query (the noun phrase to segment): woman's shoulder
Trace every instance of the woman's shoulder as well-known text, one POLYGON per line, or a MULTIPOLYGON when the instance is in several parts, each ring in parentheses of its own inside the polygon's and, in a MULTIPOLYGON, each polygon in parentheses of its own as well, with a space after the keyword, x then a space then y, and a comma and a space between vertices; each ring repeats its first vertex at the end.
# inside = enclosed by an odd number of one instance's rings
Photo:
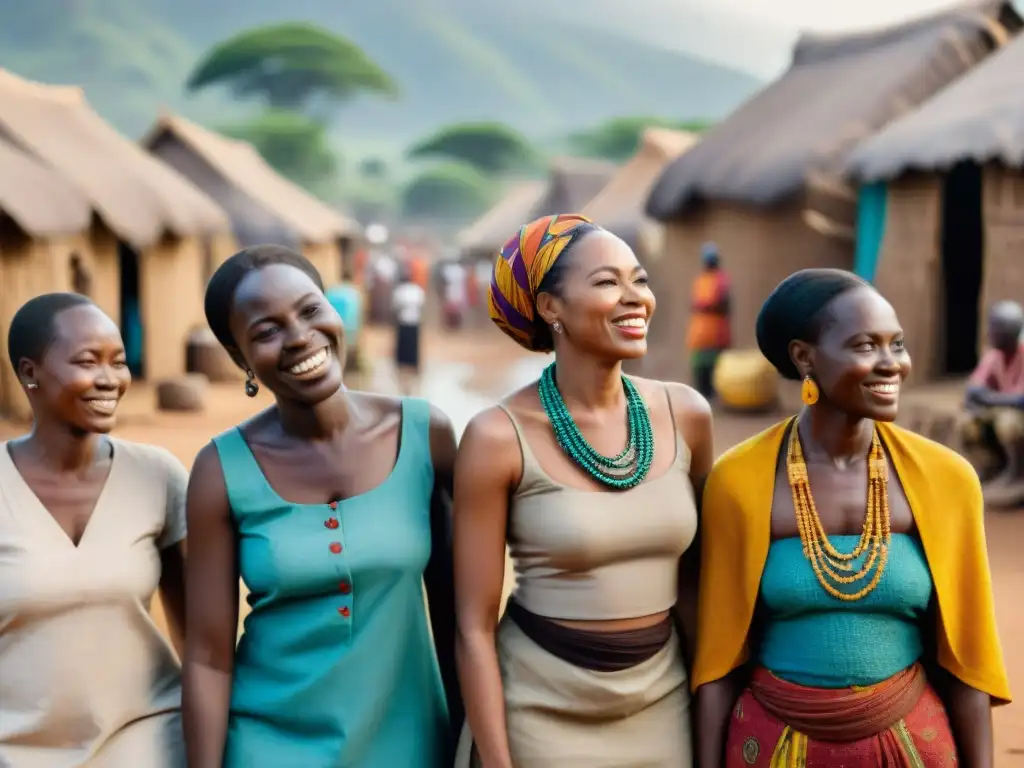
POLYGON ((115 456, 119 455, 127 459, 134 471, 147 473, 152 475, 154 480, 159 479, 166 481, 176 481, 182 478, 187 478, 188 473, 183 463, 172 453, 163 447, 151 444, 135 442, 114 438, 110 438, 114 446, 115 456))

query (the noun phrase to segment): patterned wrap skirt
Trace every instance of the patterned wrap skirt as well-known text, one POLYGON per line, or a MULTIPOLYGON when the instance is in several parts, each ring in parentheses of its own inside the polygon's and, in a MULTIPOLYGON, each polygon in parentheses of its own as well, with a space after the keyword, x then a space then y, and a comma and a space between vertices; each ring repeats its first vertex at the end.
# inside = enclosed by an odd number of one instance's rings
POLYGON ((874 686, 837 689, 823 689, 801 686, 779 679, 763 668, 756 669, 749 687, 742 694, 730 719, 725 768, 837 768, 938 768, 957 764, 957 751, 943 703, 928 682, 920 665, 915 665, 874 686))

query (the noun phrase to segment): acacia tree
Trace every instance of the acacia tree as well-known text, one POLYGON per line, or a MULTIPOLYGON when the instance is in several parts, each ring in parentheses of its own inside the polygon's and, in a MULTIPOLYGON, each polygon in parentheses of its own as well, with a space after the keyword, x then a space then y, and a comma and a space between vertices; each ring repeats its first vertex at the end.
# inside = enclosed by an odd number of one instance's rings
POLYGON ((364 91, 393 97, 399 91, 392 78, 352 41, 312 24, 297 22, 290 22, 249 29, 217 44, 199 61, 187 80, 186 88, 192 93, 216 85, 228 86, 238 98, 261 98, 272 108, 306 112, 325 103, 341 103, 364 91))
POLYGON ((591 129, 574 134, 569 137, 569 143, 576 154, 619 162, 627 160, 636 153, 645 129, 651 127, 660 127, 695 133, 701 133, 711 125, 708 121, 693 120, 687 121, 670 120, 663 118, 635 116, 611 119, 591 129))
POLYGON ((403 213, 411 218, 453 221, 470 219, 480 214, 493 201, 494 183, 472 167, 463 163, 451 162, 429 168, 410 181, 404 188, 401 201, 403 213))
POLYGON ((529 142, 520 134, 506 125, 492 122, 454 124, 443 128, 412 146, 407 153, 410 159, 442 159, 465 163, 486 175, 506 173, 510 171, 531 169, 538 165, 538 155, 529 142))
POLYGON ((252 145, 269 164, 285 176, 315 191, 328 191, 330 183, 336 176, 339 169, 339 159, 329 144, 326 126, 297 112, 272 108, 248 123, 223 127, 221 133, 247 142, 252 145))

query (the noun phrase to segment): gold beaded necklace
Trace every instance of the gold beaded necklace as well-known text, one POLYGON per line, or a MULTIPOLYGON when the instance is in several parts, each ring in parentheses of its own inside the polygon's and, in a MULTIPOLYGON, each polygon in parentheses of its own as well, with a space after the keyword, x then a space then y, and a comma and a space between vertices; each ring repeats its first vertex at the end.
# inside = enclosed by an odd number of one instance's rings
POLYGON ((868 494, 866 515, 859 541, 852 552, 840 553, 830 542, 817 512, 810 487, 807 469, 798 433, 798 421, 794 421, 791 430, 787 454, 787 473, 792 492, 797 523, 804 555, 809 561, 817 579, 828 594, 837 599, 850 602, 862 599, 875 589, 881 579, 887 560, 891 536, 890 513, 887 488, 888 468, 877 430, 873 434, 868 460, 868 494), (836 585, 851 585, 866 578, 872 573, 870 581, 856 592, 844 592, 836 585), (855 572, 852 561, 867 553, 861 566, 855 572))

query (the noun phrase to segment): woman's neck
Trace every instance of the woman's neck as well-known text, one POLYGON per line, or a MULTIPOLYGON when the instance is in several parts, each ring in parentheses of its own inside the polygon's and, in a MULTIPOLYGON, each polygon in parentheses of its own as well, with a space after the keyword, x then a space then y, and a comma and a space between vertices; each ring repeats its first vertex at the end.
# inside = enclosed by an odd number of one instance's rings
POLYGON ((314 406, 278 399, 277 406, 281 427, 285 434, 292 437, 309 440, 325 440, 335 436, 344 431, 349 425, 351 417, 351 404, 344 387, 340 387, 335 394, 314 406))
POLYGON ((57 423, 44 419, 37 419, 30 434, 23 443, 24 449, 29 456, 43 466, 54 471, 73 473, 88 469, 96 464, 101 447, 107 443, 105 436, 76 429, 65 423, 57 423))
POLYGON ((819 404, 815 406, 804 408, 799 419, 799 431, 805 454, 814 457, 827 458, 840 467, 855 461, 866 459, 874 433, 875 425, 873 420, 854 417, 837 411, 824 404, 819 404))
POLYGON ((599 361, 593 358, 570 353, 564 353, 556 357, 556 380, 559 391, 565 403, 574 402, 588 409, 601 410, 619 406, 626 400, 623 388, 621 362, 609 363, 599 361))

